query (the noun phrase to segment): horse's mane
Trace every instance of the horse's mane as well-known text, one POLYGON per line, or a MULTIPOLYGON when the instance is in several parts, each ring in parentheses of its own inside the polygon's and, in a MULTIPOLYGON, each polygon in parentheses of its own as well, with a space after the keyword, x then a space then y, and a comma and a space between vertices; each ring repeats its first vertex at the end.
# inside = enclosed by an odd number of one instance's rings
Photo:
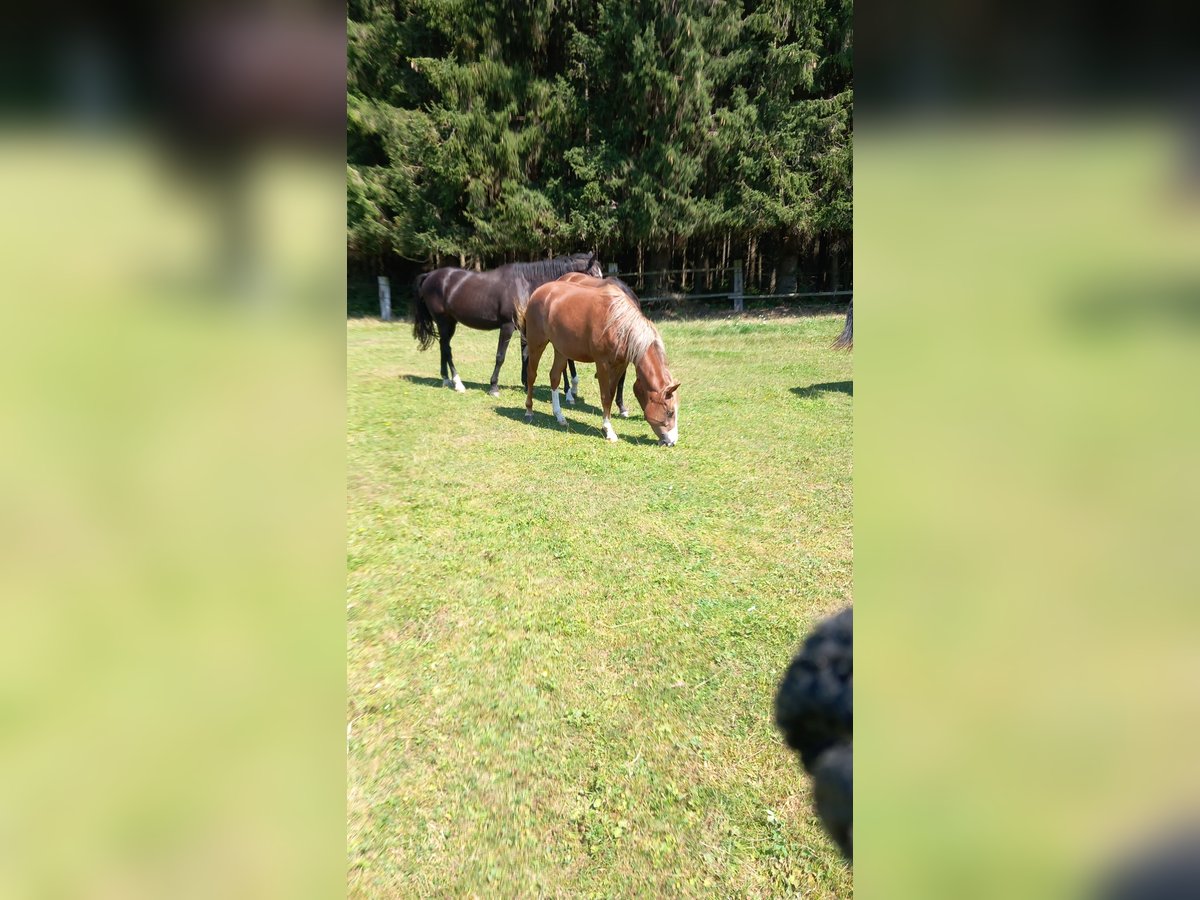
POLYGON ((535 286, 554 280, 569 272, 583 270, 579 267, 593 257, 591 253, 578 253, 567 256, 558 257, 551 259, 528 262, 520 262, 509 264, 511 269, 524 277, 535 286))
POLYGON ((647 351, 654 346, 665 353, 661 337, 657 329, 641 311, 636 297, 626 284, 613 277, 615 290, 608 291, 610 303, 605 332, 611 336, 616 354, 621 358, 635 364, 639 363, 647 351))
POLYGON ((616 276, 607 276, 604 281, 617 287, 640 309, 641 305, 640 300, 629 286, 622 280, 616 276))

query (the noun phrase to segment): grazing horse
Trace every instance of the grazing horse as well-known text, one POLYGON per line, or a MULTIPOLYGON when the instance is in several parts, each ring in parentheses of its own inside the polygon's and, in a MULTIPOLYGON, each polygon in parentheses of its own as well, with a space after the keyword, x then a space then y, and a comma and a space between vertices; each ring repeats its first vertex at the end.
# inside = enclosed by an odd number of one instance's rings
POLYGON ((578 253, 570 256, 525 263, 511 263, 482 273, 455 267, 443 267, 417 277, 413 300, 413 334, 421 350, 427 349, 436 338, 440 342, 443 385, 459 392, 466 391, 453 363, 451 341, 458 323, 481 330, 500 329, 495 365, 488 393, 492 396, 499 396, 498 378, 515 325, 516 308, 525 303, 535 288, 568 272, 602 273, 595 253, 578 253))
MULTIPOLYGON (((641 309, 640 301, 630 287, 623 281, 615 276, 608 276, 602 279, 582 273, 569 273, 558 280, 566 282, 596 286, 604 284, 612 284, 619 288, 641 309)), ((573 360, 568 360, 567 364, 571 375, 570 385, 564 396, 564 400, 569 404, 573 405, 575 398, 579 397, 578 378, 573 360)), ((622 373, 616 387, 616 402, 619 414, 623 418, 628 418, 628 411, 624 402, 625 373, 622 373)))
POLYGON ((609 419, 615 387, 631 363, 637 375, 633 390, 649 424, 664 446, 674 446, 678 437, 678 383, 672 380, 660 334, 625 291, 609 281, 588 283, 560 280, 541 285, 533 292, 527 304, 518 308, 516 321, 528 346, 526 421, 532 421, 533 394, 538 364, 547 344, 554 345, 554 360, 551 371, 552 408, 558 423, 565 424, 558 397, 558 384, 568 359, 595 363, 602 401, 604 437, 611 442, 618 439, 609 419))

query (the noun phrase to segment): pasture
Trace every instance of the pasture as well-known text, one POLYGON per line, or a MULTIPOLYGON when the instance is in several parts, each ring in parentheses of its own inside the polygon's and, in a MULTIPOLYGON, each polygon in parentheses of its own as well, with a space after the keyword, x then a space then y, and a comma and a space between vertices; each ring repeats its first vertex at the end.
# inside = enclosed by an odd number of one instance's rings
POLYGON ((659 448, 627 384, 630 419, 614 418, 619 444, 602 440, 594 366, 580 365, 582 400, 566 411, 567 430, 553 422, 548 395, 549 354, 541 365, 532 426, 525 423, 516 340, 501 375, 498 400, 484 394, 494 361, 496 333, 457 329, 454 360, 469 391, 461 395, 440 387, 437 348, 419 354, 407 323, 348 320, 348 890, 351 896, 851 896, 852 876, 812 813, 807 779, 772 727, 774 689, 799 641, 817 619, 851 602, 853 356, 828 349, 844 324, 841 316, 659 322, 673 374, 681 383, 679 445, 659 448))

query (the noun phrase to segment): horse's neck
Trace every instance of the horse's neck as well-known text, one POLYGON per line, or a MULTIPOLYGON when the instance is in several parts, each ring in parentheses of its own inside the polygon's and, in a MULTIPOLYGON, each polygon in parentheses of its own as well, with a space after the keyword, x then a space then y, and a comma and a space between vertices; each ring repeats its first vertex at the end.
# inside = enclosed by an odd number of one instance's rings
POLYGON ((578 261, 570 259, 556 259, 514 264, 513 271, 525 279, 529 284, 531 290, 541 285, 555 280, 567 274, 580 271, 578 261))
POLYGON ((652 344, 634 365, 638 380, 648 387, 655 387, 663 385, 667 376, 667 370, 665 356, 657 345, 652 344))

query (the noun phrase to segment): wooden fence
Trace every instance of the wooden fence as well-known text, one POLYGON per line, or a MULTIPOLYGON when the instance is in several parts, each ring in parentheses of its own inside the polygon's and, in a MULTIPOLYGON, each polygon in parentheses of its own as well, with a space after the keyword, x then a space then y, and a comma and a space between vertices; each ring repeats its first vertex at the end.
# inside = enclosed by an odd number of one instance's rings
MULTIPOLYGON (((853 290, 849 288, 829 291, 809 291, 765 294, 759 293, 749 295, 745 294, 742 260, 735 260, 730 267, 718 269, 679 269, 618 273, 616 263, 610 263, 607 274, 645 284, 645 278, 679 274, 691 274, 694 278, 697 273, 708 275, 712 272, 729 272, 728 289, 707 293, 685 292, 664 292, 649 296, 638 296, 642 304, 679 303, 690 301, 726 299, 730 302, 733 312, 744 312, 747 295, 754 300, 777 300, 781 301, 822 298, 852 298, 853 290)), ((380 317, 385 320, 392 320, 391 290, 390 279, 385 276, 378 276, 380 317)))

